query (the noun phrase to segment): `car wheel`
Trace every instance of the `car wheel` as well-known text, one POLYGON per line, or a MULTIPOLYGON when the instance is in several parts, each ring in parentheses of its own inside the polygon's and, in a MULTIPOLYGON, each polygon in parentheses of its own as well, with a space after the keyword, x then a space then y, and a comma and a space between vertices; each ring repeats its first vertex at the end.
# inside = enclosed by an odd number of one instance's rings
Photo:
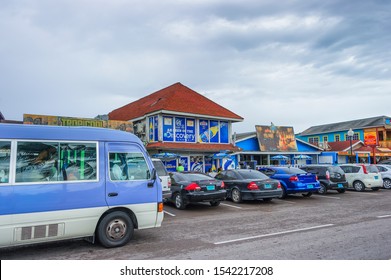
POLYGON ((337 189, 338 193, 345 193, 345 189, 338 189, 338 191, 337 189))
POLYGON ((220 201, 210 201, 210 205, 214 207, 215 207, 220 205, 220 201))
POLYGON ((283 199, 287 197, 287 193, 286 188, 282 186, 282 194, 280 198, 281 199, 283 199))
POLYGON ((234 188, 233 190, 232 188, 231 194, 231 198, 233 202, 238 203, 242 202, 242 199, 241 194, 239 190, 239 189, 234 188))
POLYGON ((383 187, 386 189, 391 189, 391 180, 387 178, 385 179, 384 179, 383 183, 383 187))
POLYGON ((178 209, 182 210, 186 208, 186 206, 183 200, 183 198, 181 194, 179 193, 178 192, 175 196, 175 207, 178 209))
POLYGON ((303 193, 302 196, 307 197, 309 197, 313 195, 313 192, 309 192, 307 193, 303 193))
POLYGON ((327 187, 322 183, 321 182, 320 187, 317 192, 317 193, 322 194, 326 194, 327 192, 327 187))
POLYGON ((353 184, 353 188, 357 191, 361 192, 365 190, 365 185, 360 181, 355 181, 353 184))
POLYGON ((272 198, 263 198, 263 201, 267 202, 272 200, 272 198))
POLYGON ((122 246, 128 243, 132 237, 134 232, 134 226, 132 221, 130 217, 125 213, 120 211, 116 211, 106 215, 100 222, 97 228, 97 237, 100 243, 105 247, 109 248, 122 246))

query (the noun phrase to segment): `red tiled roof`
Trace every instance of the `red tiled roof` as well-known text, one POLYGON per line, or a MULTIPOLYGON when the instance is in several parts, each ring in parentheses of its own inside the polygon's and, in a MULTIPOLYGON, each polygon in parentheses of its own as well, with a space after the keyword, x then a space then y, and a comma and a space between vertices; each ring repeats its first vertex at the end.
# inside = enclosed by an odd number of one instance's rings
POLYGON ((178 150, 182 151, 186 150, 187 151, 210 152, 214 152, 212 153, 218 152, 222 150, 226 150, 234 152, 236 152, 240 150, 240 148, 231 144, 221 144, 187 143, 180 143, 155 142, 151 143, 148 143, 146 147, 147 150, 152 149, 161 149, 167 151, 174 151, 178 150))
POLYGON ((146 114, 163 110, 190 114, 212 116, 218 118, 224 118, 231 119, 235 121, 243 121, 242 117, 221 106, 202 95, 179 83, 176 83, 172 85, 119 108, 114 110, 108 114, 110 120, 131 120, 142 117, 146 114))
MULTIPOLYGON (((342 141, 332 142, 328 142, 328 146, 329 146, 331 151, 343 151, 349 148, 350 148, 350 140, 348 141, 342 141)), ((357 146, 355 145, 361 141, 358 140, 352 140, 352 146, 357 146)))

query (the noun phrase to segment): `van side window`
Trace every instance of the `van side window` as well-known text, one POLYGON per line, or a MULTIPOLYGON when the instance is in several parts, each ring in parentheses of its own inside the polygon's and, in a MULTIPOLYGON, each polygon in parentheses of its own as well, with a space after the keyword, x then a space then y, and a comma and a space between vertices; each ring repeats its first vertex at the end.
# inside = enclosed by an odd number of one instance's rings
POLYGON ((52 181, 95 180, 97 176, 96 168, 97 164, 96 155, 96 143, 69 143, 47 142, 17 142, 17 154, 15 182, 39 182, 52 181))
POLYGON ((0 184, 3 183, 9 183, 9 178, 10 160, 11 146, 11 142, 7 141, 0 141, 0 184))
POLYGON ((58 145, 60 145, 60 155, 59 170, 60 170, 58 178, 59 181, 69 181, 76 180, 80 181, 91 180, 97 180, 97 149, 95 143, 66 143, 63 142, 58 145))
POLYGON ((110 178, 112 181, 133 180, 145 180, 150 179, 150 172, 144 157, 142 153, 133 152, 135 153, 109 153, 110 174, 110 178))

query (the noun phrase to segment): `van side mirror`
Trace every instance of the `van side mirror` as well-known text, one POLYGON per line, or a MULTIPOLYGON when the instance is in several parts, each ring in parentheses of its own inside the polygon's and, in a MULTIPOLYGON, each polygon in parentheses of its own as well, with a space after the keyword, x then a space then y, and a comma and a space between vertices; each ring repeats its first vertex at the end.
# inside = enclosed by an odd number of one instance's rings
POLYGON ((152 169, 151 179, 155 181, 157 178, 157 174, 156 169, 152 169))

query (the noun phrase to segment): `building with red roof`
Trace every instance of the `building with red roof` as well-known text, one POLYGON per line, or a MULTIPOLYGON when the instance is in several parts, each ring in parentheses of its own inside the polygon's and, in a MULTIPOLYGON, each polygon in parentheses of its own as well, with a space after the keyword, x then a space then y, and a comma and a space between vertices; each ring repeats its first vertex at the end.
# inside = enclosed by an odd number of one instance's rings
MULTIPOLYGON (((176 83, 172 85, 157 91, 129 104, 114 110, 108 114, 110 120, 121 120, 132 121, 134 125, 134 132, 145 144, 147 150, 152 156, 163 153, 169 153, 181 156, 179 160, 185 166, 185 170, 194 170, 196 164, 199 171, 207 171, 211 166, 223 164, 213 155, 222 151, 227 154, 240 150, 232 142, 232 123, 243 121, 243 118, 213 101, 180 83, 176 83)), ((171 158, 167 164, 168 170, 173 170, 178 161, 171 158)))

